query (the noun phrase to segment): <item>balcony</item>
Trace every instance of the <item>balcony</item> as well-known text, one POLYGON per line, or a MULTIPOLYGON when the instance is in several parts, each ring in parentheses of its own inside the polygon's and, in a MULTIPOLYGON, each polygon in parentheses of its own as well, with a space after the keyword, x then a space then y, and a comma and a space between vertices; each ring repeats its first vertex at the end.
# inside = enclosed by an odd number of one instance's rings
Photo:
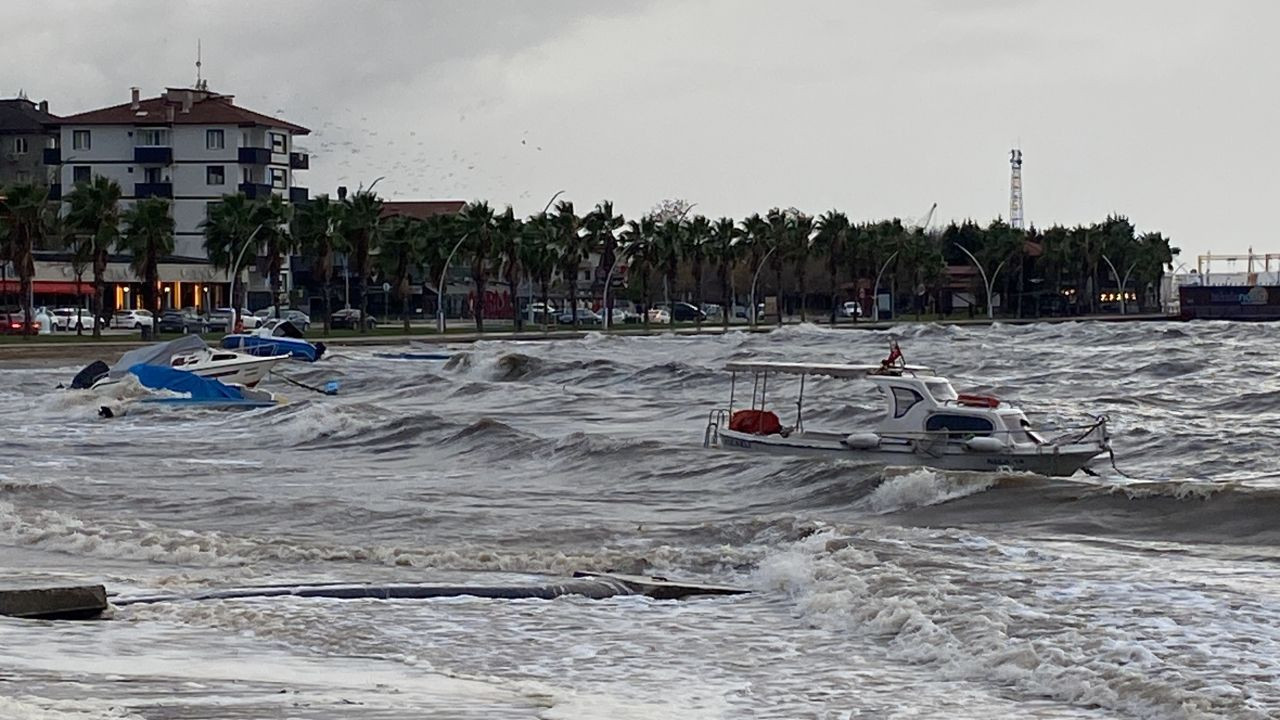
POLYGON ((156 164, 167 165, 172 164, 173 153, 171 147, 135 147, 134 156, 134 162, 140 164, 156 164))
POLYGON ((136 183, 134 187, 134 196, 137 198, 150 198, 154 197, 167 198, 172 198, 173 194, 172 183, 136 183))
POLYGON ((249 164, 264 165, 270 163, 271 159, 271 152, 268 148, 245 147, 238 148, 238 162, 241 164, 249 164))
POLYGON ((48 185, 48 199, 52 201, 57 201, 62 199, 62 185, 58 183, 48 185))
POLYGON ((305 170, 309 169, 309 157, 308 153, 292 152, 290 154, 290 168, 294 170, 305 170))
POLYGON ((309 199, 309 192, 308 188, 302 187, 293 187, 289 189, 289 201, 292 203, 306 203, 309 199))
POLYGON ((60 148, 45 148, 43 151, 43 163, 47 165, 61 165, 61 157, 60 148))
POLYGON ((238 187, 239 192, 243 194, 249 199, 262 199, 269 198, 274 190, 270 184, 248 183, 241 183, 238 187))

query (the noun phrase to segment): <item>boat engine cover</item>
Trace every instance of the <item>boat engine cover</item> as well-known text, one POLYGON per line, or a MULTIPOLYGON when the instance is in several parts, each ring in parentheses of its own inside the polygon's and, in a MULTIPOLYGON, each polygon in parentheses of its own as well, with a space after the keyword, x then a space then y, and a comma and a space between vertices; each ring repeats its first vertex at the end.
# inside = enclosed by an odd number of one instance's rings
POLYGON ((109 368, 104 361, 98 360, 85 367, 73 379, 70 386, 73 389, 86 389, 90 388, 98 381, 109 374, 109 368))
POLYGON ((847 436, 844 440, 844 444, 853 449, 873 449, 878 447, 881 440, 880 436, 874 433, 855 433, 847 436))
POLYGON ((975 437, 966 441, 964 445, 966 449, 974 452, 991 453, 999 452, 1005 450, 1005 444, 999 439, 992 437, 975 437))

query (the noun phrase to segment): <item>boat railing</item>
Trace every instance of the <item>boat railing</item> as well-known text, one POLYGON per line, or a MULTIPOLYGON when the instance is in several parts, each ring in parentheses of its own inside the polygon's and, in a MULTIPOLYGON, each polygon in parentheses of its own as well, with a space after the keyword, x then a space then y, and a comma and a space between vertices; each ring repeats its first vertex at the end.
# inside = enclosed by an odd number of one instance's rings
POLYGON ((719 428, 724 425, 727 415, 726 410, 722 409, 718 409, 709 411, 708 420, 704 435, 704 448, 710 447, 713 444, 719 444, 719 428))

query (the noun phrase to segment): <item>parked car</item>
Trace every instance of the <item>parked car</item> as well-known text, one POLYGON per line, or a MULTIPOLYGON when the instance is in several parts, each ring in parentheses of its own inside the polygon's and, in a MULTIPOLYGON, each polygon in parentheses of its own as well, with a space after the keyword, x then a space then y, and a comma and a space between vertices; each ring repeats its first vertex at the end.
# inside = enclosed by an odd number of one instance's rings
MULTIPOLYGON (((18 335, 23 333, 25 315, 22 311, 0 314, 0 334, 18 335)), ((40 332, 40 325, 39 321, 33 321, 32 326, 33 332, 40 332)))
MULTIPOLYGON (((234 310, 230 308, 216 308, 209 316, 210 329, 220 329, 231 333, 234 314, 234 310)), ((245 330, 255 329, 261 326, 264 318, 257 317, 247 309, 240 309, 240 320, 245 330)))
POLYGON ((675 302, 671 308, 666 304, 661 304, 655 307, 665 310, 669 313, 674 309, 675 320, 678 322, 685 322, 699 320, 706 320, 707 316, 703 311, 689 303, 683 302, 675 302))
POLYGON ((840 313, 842 317, 851 318, 862 318, 862 308, 860 303, 856 301, 847 301, 841 306, 840 313))
POLYGON ((145 326, 150 326, 153 321, 153 316, 150 311, 143 309, 134 309, 132 310, 119 310, 114 313, 110 321, 109 327, 115 329, 139 329, 145 326))
POLYGON ((79 308, 58 308, 53 310, 53 321, 55 329, 61 331, 72 331, 76 329, 78 319, 81 327, 86 330, 92 330, 97 324, 97 320, 91 311, 79 308))
POLYGON ((671 322, 671 316, 669 311, 662 307, 654 307, 649 310, 647 314, 648 320, 651 324, 666 324, 671 322))
MULTIPOLYGON (((334 329, 358 329, 361 322, 361 310, 352 308, 339 310, 332 314, 330 320, 330 326, 334 329)), ((371 316, 364 319, 364 325, 370 329, 375 329, 377 324, 376 319, 371 316)))
POLYGON ((722 317, 723 309, 721 305, 713 303, 703 303, 701 306, 701 311, 703 312, 706 319, 714 320, 718 320, 722 317))
POLYGON ((540 302, 529 303, 525 310, 527 322, 538 324, 554 324, 559 313, 553 305, 545 305, 540 302))
MULTIPOLYGON (((618 307, 614 307, 610 319, 610 326, 615 326, 623 324, 635 323, 640 321, 640 317, 630 310, 618 307)), ((600 315, 603 321, 605 313, 602 309, 600 315)))
MULTIPOLYGON (((308 331, 311 323, 310 317, 305 313, 300 310, 293 308, 281 308, 279 312, 280 319, 288 321, 298 329, 304 333, 308 331)), ((276 310, 273 306, 255 311, 254 316, 260 320, 260 322, 265 322, 276 317, 276 310)))
MULTIPOLYGON (((576 319, 579 324, 602 324, 603 318, 592 310, 588 308, 577 308, 576 313, 576 319)), ((567 310, 560 314, 558 321, 562 324, 573 324, 575 315, 567 310)))
MULTIPOLYGON (((742 305, 734 305, 734 317, 744 319, 749 319, 748 314, 748 306, 742 305)), ((756 317, 759 318, 763 317, 765 305, 762 301, 756 305, 756 317)))
POLYGON ((190 333, 199 334, 208 332, 210 328, 210 323, 199 315, 188 311, 168 310, 161 315, 158 326, 161 333, 177 333, 186 334, 190 333))

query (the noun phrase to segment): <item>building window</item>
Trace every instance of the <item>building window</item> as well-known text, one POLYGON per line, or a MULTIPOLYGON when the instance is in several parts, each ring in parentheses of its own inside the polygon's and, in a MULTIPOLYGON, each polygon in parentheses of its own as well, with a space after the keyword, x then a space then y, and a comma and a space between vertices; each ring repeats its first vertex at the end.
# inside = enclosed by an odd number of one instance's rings
POLYGON ((242 170, 242 183, 249 184, 253 182, 253 178, 252 169, 248 167, 244 167, 242 170))
POLYGON ((162 168, 156 167, 144 168, 144 183, 159 183, 163 182, 162 175, 162 168))
POLYGON ((89 183, 91 180, 91 166, 73 166, 73 184, 89 183))
POLYGON ((286 173, 283 168, 270 168, 271 184, 273 188, 283 189, 287 187, 286 173))
POLYGON ((26 154, 28 151, 28 142, 27 138, 21 137, 16 137, 14 140, 14 152, 18 154, 26 154))
POLYGON ((74 130, 72 134, 72 146, 74 150, 87 150, 91 149, 91 136, 89 130, 74 130))
POLYGON ((205 203, 205 220, 209 219, 212 215, 217 205, 220 204, 220 201, 211 201, 205 203))
POLYGON ((19 184, 24 184, 29 183, 31 179, 31 174, 27 171, 18 171, 16 175, 16 179, 19 184))
POLYGON ((270 135, 271 149, 273 153, 283 153, 287 152, 287 139, 284 133, 272 133, 268 134, 270 135))
POLYGON ((166 147, 170 145, 170 134, 168 129, 164 128, 144 128, 137 131, 135 145, 145 147, 166 147))
POLYGON ((225 185, 225 171, 224 166, 218 165, 212 165, 207 167, 206 172, 206 185, 225 185))
POLYGON ((225 142, 224 131, 221 129, 208 129, 206 132, 206 149, 221 150, 225 148, 225 142))

